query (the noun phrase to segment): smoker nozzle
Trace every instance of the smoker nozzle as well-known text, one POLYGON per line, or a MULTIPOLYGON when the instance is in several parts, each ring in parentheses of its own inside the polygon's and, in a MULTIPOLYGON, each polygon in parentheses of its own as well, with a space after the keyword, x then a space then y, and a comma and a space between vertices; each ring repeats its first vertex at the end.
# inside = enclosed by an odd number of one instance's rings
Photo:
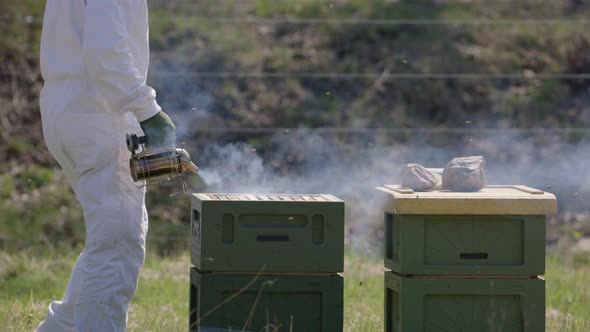
POLYGON ((189 154, 186 150, 182 149, 176 149, 179 155, 180 163, 183 171, 186 170, 186 171, 194 174, 198 172, 198 167, 193 163, 189 154))

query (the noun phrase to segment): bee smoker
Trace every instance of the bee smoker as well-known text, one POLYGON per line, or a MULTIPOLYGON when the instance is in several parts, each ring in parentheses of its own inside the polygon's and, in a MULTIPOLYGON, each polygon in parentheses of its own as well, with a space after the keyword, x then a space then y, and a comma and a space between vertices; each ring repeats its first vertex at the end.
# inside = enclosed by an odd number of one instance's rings
POLYGON ((173 180, 181 178, 182 174, 187 172, 193 174, 198 172, 198 167, 192 162, 189 154, 186 150, 178 148, 146 149, 145 145, 147 137, 134 134, 126 134, 126 140, 127 146, 132 155, 130 161, 130 170, 133 180, 136 182, 144 180, 163 179, 173 180), (137 152, 141 146, 141 152, 137 152))

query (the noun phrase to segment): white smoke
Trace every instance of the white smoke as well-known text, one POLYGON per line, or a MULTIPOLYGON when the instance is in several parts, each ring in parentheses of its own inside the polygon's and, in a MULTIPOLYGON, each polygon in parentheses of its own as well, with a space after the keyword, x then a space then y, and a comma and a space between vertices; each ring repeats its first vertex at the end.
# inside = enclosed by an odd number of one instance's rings
POLYGON ((320 193, 333 194, 346 201, 348 238, 361 237, 366 241, 354 241, 362 244, 383 238, 379 234, 383 219, 379 210, 381 203, 376 186, 398 183, 398 170, 406 163, 418 163, 426 167, 442 168, 455 156, 482 155, 486 159, 489 184, 522 184, 553 192, 557 195, 561 210, 589 212, 590 191, 590 136, 587 131, 549 130, 523 130, 509 129, 479 130, 472 127, 473 123, 463 130, 422 129, 397 131, 371 130, 348 133, 323 131, 303 128, 279 132, 262 137, 256 133, 258 151, 252 146, 234 139, 231 135, 221 136, 206 126, 211 123, 223 128, 232 125, 224 123, 224 117, 208 110, 215 109, 214 98, 193 81, 185 77, 185 81, 174 81, 174 87, 166 89, 167 93, 160 103, 170 112, 177 125, 177 135, 181 144, 190 152, 200 168, 199 174, 206 184, 194 190, 212 192, 274 193, 320 193), (230 143, 218 143, 223 139, 230 143))
POLYGON ((474 132, 457 141, 461 144, 441 146, 441 142, 452 141, 443 133, 417 139, 407 137, 394 144, 384 144, 373 141, 378 135, 371 139, 319 134, 310 129, 299 129, 272 135, 263 154, 243 142, 223 145, 213 144, 206 147, 200 157, 201 176, 207 184, 206 191, 216 192, 267 193, 316 193, 335 194, 347 203, 347 226, 349 241, 356 237, 364 241, 353 241, 358 245, 374 250, 380 246, 375 239, 381 239, 382 215, 380 208, 382 198, 374 188, 378 186, 399 183, 398 173, 401 166, 412 161, 428 167, 444 167, 454 156, 483 155, 487 160, 489 184, 523 184, 556 193, 562 208, 588 212, 587 200, 590 195, 590 143, 588 139, 571 142, 560 133, 531 133, 526 131, 505 130, 474 132))

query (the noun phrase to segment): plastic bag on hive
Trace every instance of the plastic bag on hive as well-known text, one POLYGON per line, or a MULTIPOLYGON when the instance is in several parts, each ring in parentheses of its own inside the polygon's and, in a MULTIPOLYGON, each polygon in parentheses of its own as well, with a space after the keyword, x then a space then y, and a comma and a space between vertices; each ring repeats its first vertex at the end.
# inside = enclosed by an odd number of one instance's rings
POLYGON ((401 171, 401 182, 402 186, 410 188, 417 191, 424 191, 434 189, 438 182, 438 180, 436 176, 421 165, 411 163, 404 166, 401 171))

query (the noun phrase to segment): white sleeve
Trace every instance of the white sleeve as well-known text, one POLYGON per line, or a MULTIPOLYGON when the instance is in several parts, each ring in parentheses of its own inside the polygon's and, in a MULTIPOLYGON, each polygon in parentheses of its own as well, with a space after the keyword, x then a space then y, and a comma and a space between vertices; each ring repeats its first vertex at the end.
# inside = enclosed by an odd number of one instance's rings
POLYGON ((94 82, 110 107, 114 110, 124 112, 132 111, 139 122, 147 119, 158 113, 161 109, 155 100, 156 94, 153 88, 147 85, 145 76, 134 67, 134 60, 129 45, 129 34, 126 28, 119 2, 124 0, 87 0, 85 23, 83 39, 83 60, 87 73, 94 82))

